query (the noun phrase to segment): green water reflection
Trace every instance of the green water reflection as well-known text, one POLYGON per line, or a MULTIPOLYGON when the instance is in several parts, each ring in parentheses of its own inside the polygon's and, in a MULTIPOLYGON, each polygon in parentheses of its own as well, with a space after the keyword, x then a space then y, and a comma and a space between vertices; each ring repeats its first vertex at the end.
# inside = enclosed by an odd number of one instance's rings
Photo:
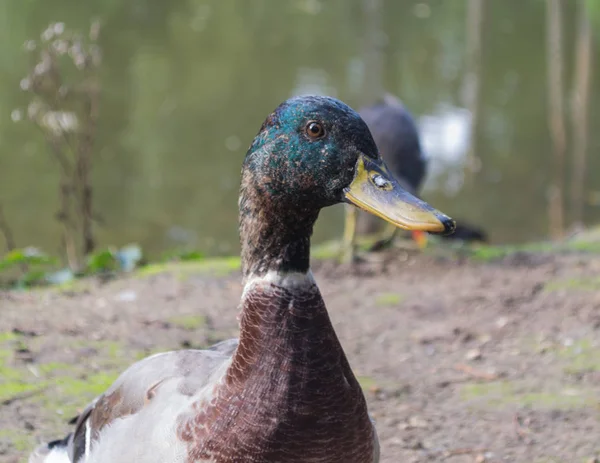
MULTIPOLYGON (((93 18, 101 18, 103 56, 101 113, 93 176, 97 210, 104 222, 96 231, 101 244, 139 243, 152 253, 186 243, 216 253, 232 253, 237 251, 237 194, 241 159, 265 116, 280 102, 295 93, 311 92, 332 94, 358 107, 365 74, 363 47, 364 18, 360 0, 212 0, 86 0, 20 0, 0 3, 0 68, 0 195, 20 246, 33 244, 56 253, 59 241, 59 228, 53 217, 57 209, 57 169, 39 132, 28 121, 14 122, 15 109, 26 107, 27 95, 19 91, 19 81, 27 73, 28 59, 21 44, 38 35, 50 21, 64 21, 68 27, 86 30, 93 18)), ((480 121, 475 137, 482 169, 468 183, 461 186, 460 163, 427 184, 426 199, 452 215, 487 227, 494 241, 520 241, 547 236, 546 195, 551 173, 551 152, 547 124, 544 2, 537 0, 489 0, 482 46, 480 121)), ((466 0, 396 1, 385 1, 381 35, 385 66, 383 77, 385 89, 400 96, 417 118, 439 114, 445 106, 448 114, 464 114, 466 0)), ((594 128, 600 120, 600 87, 594 79, 590 104, 590 132, 585 215, 589 223, 600 220, 600 155, 600 134, 594 128)), ((316 231, 316 242, 341 233, 341 207, 324 212, 316 231)), ((565 21, 574 26, 575 2, 567 2, 565 21)), ((568 26, 566 50, 573 50, 573 26, 568 26)), ((448 133, 465 129, 453 119, 448 120, 448 133)), ((600 59, 593 60, 593 75, 600 76, 600 59)), ((574 57, 567 53, 569 67, 574 57)))

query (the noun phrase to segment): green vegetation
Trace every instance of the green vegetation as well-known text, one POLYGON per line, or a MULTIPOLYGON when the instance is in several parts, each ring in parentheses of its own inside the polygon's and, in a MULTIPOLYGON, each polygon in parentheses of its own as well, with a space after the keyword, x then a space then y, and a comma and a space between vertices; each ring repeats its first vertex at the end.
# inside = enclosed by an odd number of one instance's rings
POLYGON ((563 370, 567 373, 575 374, 585 372, 593 371, 597 372, 600 371, 600 346, 589 338, 583 338, 568 346, 563 346, 557 349, 557 354, 566 364, 563 370))
POLYGON ((399 294, 395 293, 380 293, 376 298, 374 303, 378 306, 395 306, 400 304, 403 300, 403 296, 399 294))
POLYGON ((544 289, 549 292, 561 290, 592 291, 596 291, 600 290, 600 277, 587 277, 585 278, 573 278, 550 281, 545 285, 544 289))
POLYGON ((119 249, 113 248, 106 248, 88 256, 85 268, 76 273, 67 268, 59 269, 56 266, 58 259, 50 257, 36 250, 14 250, 7 254, 0 262, 0 280, 0 287, 22 289, 51 285, 61 289, 72 289, 78 280, 85 277, 94 276, 105 278, 113 278, 125 273, 138 269, 138 275, 145 276, 171 272, 179 274, 183 278, 187 277, 192 274, 201 273, 212 274, 216 276, 224 276, 239 269, 241 264, 239 257, 205 258, 203 253, 196 251, 187 251, 168 254, 162 261, 150 264, 145 263, 142 251, 138 245, 129 245, 119 249))
POLYGON ((600 42, 600 0, 586 0, 586 4, 593 27, 592 28, 596 36, 597 41, 600 42))
POLYGON ((480 403, 487 407, 499 408, 511 405, 522 407, 526 406, 537 409, 574 409, 597 405, 597 399, 593 393, 578 389, 567 389, 560 391, 533 391, 527 390, 516 382, 508 381, 497 381, 485 383, 471 383, 463 385, 461 392, 462 399, 475 404, 480 403))
MULTIPOLYGON (((62 429, 66 425, 66 421, 80 412, 82 407, 107 389, 124 369, 134 361, 147 356, 148 352, 133 350, 116 341, 95 341, 79 339, 54 339, 59 344, 56 348, 77 349, 84 347, 94 349, 96 361, 93 368, 86 362, 71 364, 59 362, 26 363, 16 360, 16 352, 26 344, 33 353, 43 350, 48 339, 41 337, 32 338, 13 332, 0 332, 0 405, 17 400, 25 400, 39 407, 49 426, 62 429)), ((0 445, 7 445, 17 451, 27 452, 36 444, 36 439, 29 433, 14 429, 0 429, 0 445)), ((180 320, 188 326, 199 321, 190 318, 180 320)), ((156 346, 156 351, 164 351, 156 346)))
MULTIPOLYGON (((162 259, 151 263, 147 262, 140 247, 134 244, 117 249, 112 247, 105 248, 87 257, 85 268, 75 274, 67 268, 57 268, 57 259, 32 248, 12 250, 0 260, 0 287, 22 289, 50 286, 63 290, 76 290, 82 278, 93 276, 104 278, 114 278, 122 274, 134 272, 137 277, 146 277, 160 274, 171 273, 184 280, 193 275, 227 276, 241 268, 240 256, 218 257, 206 257, 204 253, 198 250, 179 250, 165 254, 162 259)), ((567 253, 600 253, 600 242, 596 239, 581 239, 559 243, 543 242, 506 246, 491 246, 479 244, 459 244, 440 241, 432 237, 428 246, 423 252, 435 255, 442 254, 451 258, 464 257, 483 262, 491 262, 521 253, 532 254, 567 253)), ((549 291, 564 289, 597 290, 600 286, 600 279, 593 277, 583 279, 550 282, 545 289, 549 291)), ((338 258, 340 250, 340 242, 333 240, 314 246, 312 256, 316 260, 325 260, 338 258)), ((395 305, 401 303, 403 296, 395 294, 382 294, 376 300, 377 305, 395 305)), ((367 251, 374 241, 374 237, 362 237, 357 244, 361 250, 367 251)))
POLYGON ((0 429, 0 442, 4 441, 8 442, 18 451, 25 451, 29 450, 33 447, 34 443, 34 439, 32 437, 28 437, 24 432, 11 429, 0 429))
POLYGON ((57 259, 48 256, 35 248, 26 248, 22 249, 14 249, 5 254, 0 260, 0 274, 9 274, 13 279, 15 286, 24 287, 31 286, 43 281, 47 270, 57 263, 57 259))
POLYGON ((175 326, 183 329, 192 331, 205 326, 207 321, 205 316, 199 315, 189 315, 187 316, 181 316, 169 318, 168 322, 175 326))
POLYGON ((498 260, 520 253, 538 254, 561 253, 570 253, 577 252, 595 254, 600 254, 600 241, 573 240, 559 243, 546 242, 528 243, 520 245, 491 246, 483 245, 471 246, 462 250, 466 255, 475 260, 487 262, 498 260))
POLYGON ((0 271, 23 265, 27 266, 48 265, 56 264, 56 259, 47 256, 34 248, 26 248, 24 249, 16 249, 9 252, 0 259, 0 271))
POLYGON ((166 273, 173 273, 182 279, 186 279, 192 275, 197 274, 209 274, 215 276, 226 276, 240 269, 242 260, 238 257, 223 257, 221 258, 212 258, 193 260, 153 263, 140 268, 137 273, 138 276, 143 277, 151 276, 166 273))
POLYGON ((378 384, 376 380, 373 378, 369 376, 357 376, 357 380, 364 391, 370 391, 378 388, 378 384))
POLYGON ((74 379, 67 376, 62 377, 55 383, 54 391, 63 397, 72 397, 79 398, 84 397, 89 400, 104 392, 114 382, 119 374, 115 372, 109 373, 98 373, 84 377, 80 379, 74 379))
POLYGON ((530 339, 523 343, 523 349, 528 352, 535 355, 548 355, 553 356, 559 360, 559 364, 565 373, 577 375, 582 373, 593 372, 600 372, 600 345, 596 339, 588 337, 584 337, 565 344, 556 342, 552 343, 541 341, 538 339, 530 339))
MULTIPOLYGON (((53 362, 34 364, 31 369, 20 363, 13 361, 14 353, 23 343, 23 336, 8 332, 0 333, 0 403, 29 397, 30 401, 37 403, 47 410, 53 412, 60 410, 61 414, 68 416, 76 414, 81 406, 106 390, 114 381, 126 366, 140 356, 139 352, 126 350, 122 344, 114 341, 65 341, 65 348, 90 347, 98 351, 97 357, 102 360, 97 365, 98 371, 90 373, 88 364, 69 364, 58 362, 53 362)), ((34 345, 31 350, 42 349, 42 346, 34 345)))
POLYGON ((14 354, 13 353, 18 347, 20 341, 18 336, 10 332, 0 333, 0 403, 10 401, 18 397, 40 390, 44 389, 47 385, 45 381, 36 381, 34 376, 28 371, 10 366, 14 354))

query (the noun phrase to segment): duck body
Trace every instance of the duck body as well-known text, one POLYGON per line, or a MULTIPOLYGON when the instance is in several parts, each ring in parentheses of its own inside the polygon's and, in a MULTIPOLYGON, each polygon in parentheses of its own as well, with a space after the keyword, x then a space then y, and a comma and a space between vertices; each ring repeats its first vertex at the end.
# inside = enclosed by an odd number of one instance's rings
POLYGON ((378 463, 379 446, 374 426, 368 414, 366 401, 334 330, 321 295, 310 270, 310 237, 320 209, 346 200, 402 226, 448 233, 454 226, 452 220, 405 192, 387 172, 367 127, 358 114, 339 101, 331 98, 306 96, 285 101, 266 119, 243 161, 239 208, 244 288, 240 305, 240 336, 204 350, 183 350, 154 355, 131 366, 77 418, 73 432, 65 439, 40 446, 30 457, 30 463, 240 463, 378 463))
POLYGON ((242 300, 242 346, 235 338, 206 350, 186 350, 159 354, 134 364, 81 416, 72 441, 72 462, 84 457, 86 463, 116 462, 324 462, 376 462, 378 447, 375 430, 367 412, 365 400, 332 327, 319 291, 310 274, 291 274, 283 278, 271 273, 249 283, 242 300))

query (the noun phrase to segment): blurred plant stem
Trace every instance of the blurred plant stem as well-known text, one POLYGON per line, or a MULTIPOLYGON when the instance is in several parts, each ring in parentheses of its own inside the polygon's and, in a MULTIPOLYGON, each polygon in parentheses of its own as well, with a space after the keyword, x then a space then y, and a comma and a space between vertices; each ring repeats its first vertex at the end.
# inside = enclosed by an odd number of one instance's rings
POLYGON ((2 203, 0 203, 0 231, 4 237, 5 243, 5 251, 9 252, 16 248, 16 244, 14 238, 14 236, 4 213, 4 208, 2 203))
POLYGON ((384 55, 383 50, 385 37, 384 35, 382 21, 382 0, 363 0, 363 7, 365 16, 364 55, 364 65, 365 69, 360 101, 360 105, 369 105, 383 98, 385 90, 383 81, 384 67, 384 55))
POLYGON ((586 180, 586 158, 588 146, 588 125, 590 90, 592 67, 592 49, 593 45, 592 34, 592 29, 585 0, 578 0, 578 7, 576 49, 575 56, 571 114, 573 134, 573 167, 571 173, 571 196, 570 200, 571 210, 571 225, 576 226, 581 226, 583 219, 584 195, 586 180))
POLYGON ((466 27, 466 70, 463 85, 463 93, 465 105, 471 114, 472 124, 468 155, 466 164, 465 181, 470 182, 475 174, 481 170, 481 160, 478 156, 478 136, 480 124, 482 104, 482 93, 481 89, 482 77, 482 57, 484 49, 485 0, 468 0, 466 27))
POLYGON ((560 239, 564 236, 565 221, 564 216, 564 208, 566 137, 564 110, 564 87, 563 83, 564 63, 562 40, 562 0, 546 0, 546 35, 547 85, 549 109, 549 126, 552 143, 553 163, 553 179, 548 194, 548 212, 551 238, 560 239))
POLYGON ((43 31, 39 42, 31 40, 25 43, 25 49, 35 53, 31 68, 27 76, 21 80, 21 89, 33 95, 27 109, 28 118, 41 130, 60 168, 59 195, 59 209, 56 216, 62 225, 62 244, 64 257, 70 269, 76 271, 83 267, 83 258, 95 249, 95 241, 93 231, 94 210, 91 177, 93 150, 97 126, 100 89, 98 73, 101 62, 101 51, 97 44, 100 28, 99 22, 94 21, 87 37, 80 33, 66 30, 63 23, 52 23, 43 31))

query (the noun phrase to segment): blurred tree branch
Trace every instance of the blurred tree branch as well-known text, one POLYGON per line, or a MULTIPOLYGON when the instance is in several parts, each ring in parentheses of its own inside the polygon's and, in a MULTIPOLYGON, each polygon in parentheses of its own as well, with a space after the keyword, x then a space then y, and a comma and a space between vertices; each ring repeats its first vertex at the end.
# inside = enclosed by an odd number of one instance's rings
POLYGON ((472 118, 471 141, 470 139, 465 180, 470 181, 475 173, 481 169, 481 160, 478 156, 478 146, 477 139, 481 116, 482 103, 481 99, 482 69, 482 60, 484 45, 485 0, 468 0, 467 10, 466 31, 466 68, 464 84, 464 95, 465 105, 471 113, 472 118))
POLYGON ((368 105, 383 98, 385 93, 384 84, 384 58, 382 38, 384 34, 382 20, 382 4, 381 0, 363 0, 363 8, 365 16, 364 55, 364 59, 365 73, 362 88, 360 105, 368 105))
POLYGON ((571 180, 571 197, 572 225, 577 226, 581 225, 583 220, 584 195, 586 180, 586 160, 588 144, 588 124, 590 88, 592 69, 592 56, 593 40, 588 8, 584 0, 578 0, 577 32, 571 114, 573 133, 573 166, 571 180))
POLYGON ((566 137, 564 110, 564 93, 563 76, 564 70, 562 18, 562 0, 546 0, 546 13, 547 85, 549 109, 549 126, 552 143, 553 161, 554 165, 552 185, 549 190, 548 209, 550 224, 550 235, 555 239, 561 239, 564 234, 564 196, 565 184, 564 177, 565 171, 566 137))
POLYGON ((4 208, 2 203, 0 203, 0 231, 4 237, 5 241, 6 252, 10 252, 16 248, 16 242, 15 244, 14 236, 6 218, 4 212, 4 208))

